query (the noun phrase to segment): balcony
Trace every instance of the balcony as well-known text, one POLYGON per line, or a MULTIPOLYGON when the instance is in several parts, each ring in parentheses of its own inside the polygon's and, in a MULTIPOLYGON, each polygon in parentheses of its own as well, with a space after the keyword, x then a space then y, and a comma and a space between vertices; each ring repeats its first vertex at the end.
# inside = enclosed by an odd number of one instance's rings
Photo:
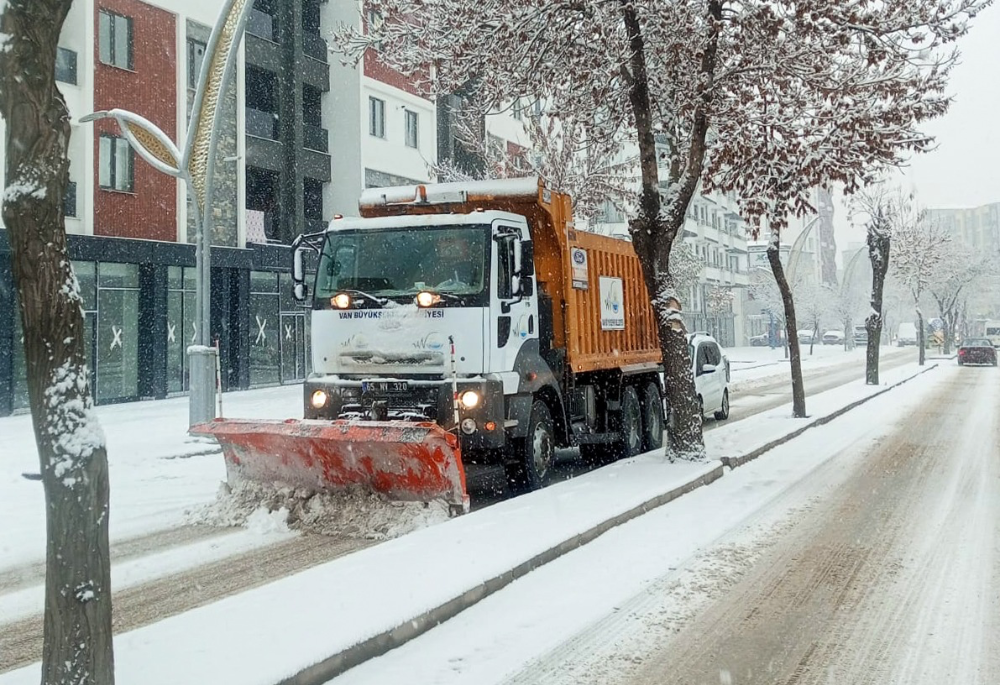
POLYGON ((270 14, 256 9, 251 9, 250 14, 247 20, 246 32, 250 34, 270 41, 276 43, 280 41, 277 19, 270 14))
POLYGON ((276 212, 267 212, 248 209, 246 213, 246 244, 266 244, 281 243, 277 239, 278 217, 276 212))
POLYGON ((270 140, 278 140, 278 116, 276 113, 259 110, 248 107, 245 110, 246 131, 247 135, 270 140))
POLYGON ((302 35, 303 43, 303 52, 308 56, 324 63, 327 63, 328 55, 328 47, 326 42, 319 34, 306 31, 302 35))
POLYGON ((328 131, 324 128, 317 126, 307 124, 303 124, 303 147, 307 149, 323 153, 329 153, 329 140, 328 131))

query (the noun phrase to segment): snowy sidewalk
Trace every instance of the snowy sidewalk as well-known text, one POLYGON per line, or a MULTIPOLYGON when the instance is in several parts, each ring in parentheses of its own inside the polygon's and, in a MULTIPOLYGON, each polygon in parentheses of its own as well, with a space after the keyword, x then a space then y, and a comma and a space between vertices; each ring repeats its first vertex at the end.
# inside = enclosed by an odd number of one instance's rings
MULTIPOLYGON (((116 670, 118 683, 147 685, 204 682, 272 685, 277 682, 321 683, 345 669, 397 646, 455 615, 541 565, 579 547, 609 529, 723 475, 723 465, 716 459, 703 464, 665 462, 661 453, 650 453, 382 544, 255 589, 116 637, 116 670)), ((908 366, 883 374, 883 386, 870 387, 858 382, 809 398, 810 419, 791 419, 788 405, 724 427, 706 435, 707 451, 713 456, 741 458, 784 440, 788 434, 823 421, 852 404, 871 397, 932 367, 908 366)), ((37 664, 0 676, 1 685, 38 682, 37 664)))
MULTIPOLYGON (((179 397, 165 400, 98 406, 97 414, 107 438, 111 497, 110 531, 112 543, 145 534, 176 527, 185 521, 186 511, 214 500, 220 484, 226 479, 224 463, 216 444, 188 436, 188 398, 179 397)), ((30 415, 0 418, 0 520, 15 523, 0 528, 0 573, 11 567, 45 560, 45 521, 41 482, 25 479, 22 474, 38 473, 38 459, 30 415)), ((301 384, 223 394, 223 407, 226 417, 288 418, 301 415, 301 384)))

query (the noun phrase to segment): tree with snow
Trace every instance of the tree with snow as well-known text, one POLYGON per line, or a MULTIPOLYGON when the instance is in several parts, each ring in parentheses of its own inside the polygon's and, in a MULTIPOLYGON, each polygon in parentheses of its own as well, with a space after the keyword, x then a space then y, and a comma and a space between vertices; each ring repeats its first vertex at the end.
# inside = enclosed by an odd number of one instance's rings
POLYGON ((859 214, 865 224, 867 249, 872 272, 872 283, 869 313, 866 319, 867 340, 866 363, 866 383, 872 385, 879 384, 879 349, 884 323, 884 299, 885 283, 890 264, 893 233, 903 224, 912 225, 919 221, 919 213, 915 206, 913 193, 904 193, 900 188, 890 188, 880 182, 870 185, 856 195, 852 203, 852 215, 859 214))
MULTIPOLYGON (((681 233, 690 202, 699 188, 736 191, 756 233, 765 219, 769 236, 776 239, 789 214, 808 211, 812 189, 841 181, 849 193, 878 168, 899 163, 906 153, 926 150, 932 141, 915 126, 947 109, 947 99, 941 96, 954 55, 941 54, 940 47, 966 33, 968 20, 989 0, 853 0, 847 3, 801 0, 778 4, 763 0, 608 1, 544 0, 369 0, 365 6, 385 18, 370 36, 345 26, 336 41, 357 59, 376 42, 389 65, 415 77, 425 74, 429 91, 446 94, 473 85, 478 101, 493 108, 521 94, 542 98, 554 115, 592 114, 598 127, 589 134, 634 144, 638 148, 640 179, 637 208, 628 225, 657 318, 669 401, 677 417, 670 447, 682 456, 703 456, 701 425, 677 286, 670 268, 671 246, 681 233)), ((792 337, 795 415, 806 413, 796 342, 792 337)), ((794 326, 794 309, 790 294, 785 299, 787 325, 794 326)), ((779 263, 774 273, 785 294, 790 292, 779 263)))
POLYGON ((94 413, 85 354, 85 334, 82 300, 66 247, 63 201, 68 181, 67 148, 71 131, 67 108, 55 80, 56 52, 61 29, 72 0, 0 0, 0 110, 6 122, 6 187, 1 210, 11 244, 12 264, 22 322, 30 406, 39 456, 47 522, 46 588, 42 680, 43 684, 108 685, 114 682, 112 641, 110 567, 108 527, 109 480, 105 439, 94 413))
POLYGON ((491 143, 483 125, 484 118, 495 114, 484 111, 469 99, 464 109, 456 114, 454 131, 458 144, 484 163, 480 169, 466 169, 449 160, 429 164, 432 176, 439 182, 466 181, 486 179, 540 176, 549 188, 568 194, 572 198, 574 216, 577 221, 592 224, 608 202, 624 213, 634 206, 634 187, 638 181, 636 157, 622 154, 621 145, 614 141, 588 135, 595 123, 572 115, 564 117, 527 114, 522 118, 528 145, 511 150, 508 146, 497 147, 491 143))
POLYGON ((938 222, 930 221, 924 211, 916 210, 913 217, 909 220, 899 222, 894 229, 894 248, 891 254, 891 267, 898 282, 909 292, 917 319, 919 365, 924 365, 926 356, 926 327, 921 304, 922 299, 929 289, 931 282, 937 278, 937 272, 944 258, 952 237, 938 222))
POLYGON ((823 321, 829 316, 831 308, 830 291, 825 285, 811 280, 803 281, 793 287, 794 298, 798 304, 798 310, 802 315, 802 320, 812 332, 809 354, 813 354, 817 338, 821 338, 823 321))
POLYGON ((965 246, 952 241, 942 245, 941 258, 928 283, 928 290, 937 306, 940 317, 944 323, 944 333, 943 354, 950 354, 960 315, 971 287, 978 282, 986 283, 990 276, 996 275, 996 266, 993 255, 978 254, 965 246))

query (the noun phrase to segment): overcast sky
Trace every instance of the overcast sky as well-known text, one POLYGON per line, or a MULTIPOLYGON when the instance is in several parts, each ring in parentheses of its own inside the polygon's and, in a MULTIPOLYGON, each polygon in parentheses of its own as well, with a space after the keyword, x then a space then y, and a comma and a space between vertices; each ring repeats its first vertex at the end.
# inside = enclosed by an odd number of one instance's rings
MULTIPOLYGON (((1000 77, 1000 8, 994 5, 988 8, 974 21, 969 34, 958 43, 962 61, 952 73, 949 92, 954 96, 954 102, 946 115, 925 125, 925 130, 937 138, 938 148, 932 152, 914 157, 900 180, 906 187, 915 186, 920 204, 932 208, 972 207, 1000 201, 1000 77)), ((846 224, 846 209, 841 205, 837 210, 838 250, 845 248, 847 240, 862 240, 860 229, 852 229, 846 224)))

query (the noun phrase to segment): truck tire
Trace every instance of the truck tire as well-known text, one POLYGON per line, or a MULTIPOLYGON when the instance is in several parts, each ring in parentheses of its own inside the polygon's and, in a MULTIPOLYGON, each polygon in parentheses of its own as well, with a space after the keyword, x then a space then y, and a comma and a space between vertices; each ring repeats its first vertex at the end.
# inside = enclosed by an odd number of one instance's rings
POLYGON ((614 442, 588 444, 580 445, 581 456, 586 463, 594 467, 609 464, 619 459, 635 456, 643 451, 643 413, 638 394, 634 386, 624 386, 622 392, 620 412, 612 415, 611 428, 616 435, 614 442))
POLYGON ((511 459, 505 465, 505 471, 510 490, 515 494, 537 490, 547 485, 551 478, 555 457, 555 442, 553 424, 551 413, 546 403, 540 400, 535 400, 531 410, 527 436, 512 443, 511 459))
POLYGON ((630 385, 625 387, 622 394, 621 411, 619 422, 620 441, 618 445, 618 458, 626 458, 634 456, 642 452, 643 444, 643 425, 641 404, 635 386, 630 385))
POLYGON ((650 382, 646 384, 643 393, 643 450, 650 451, 660 449, 663 445, 665 425, 663 406, 663 400, 657 383, 650 382))

